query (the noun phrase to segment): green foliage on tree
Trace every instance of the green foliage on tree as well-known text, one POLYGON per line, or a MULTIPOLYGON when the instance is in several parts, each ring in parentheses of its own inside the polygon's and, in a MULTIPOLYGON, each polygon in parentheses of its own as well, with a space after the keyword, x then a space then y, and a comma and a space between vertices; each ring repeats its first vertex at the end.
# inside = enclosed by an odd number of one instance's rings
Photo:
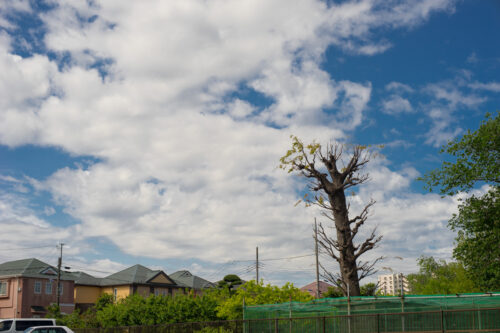
POLYGON ((372 296, 376 295, 377 291, 377 285, 374 283, 368 283, 366 284, 361 286, 361 296, 372 296))
POLYGON ((212 321, 217 319, 217 314, 216 310, 217 304, 216 299, 209 295, 196 296, 192 295, 177 295, 173 297, 155 296, 152 295, 146 298, 136 294, 124 298, 115 304, 109 304, 97 311, 97 319, 101 327, 131 326, 142 325, 155 325, 165 323, 201 321, 212 321))
POLYGON ((231 291, 237 287, 243 284, 244 282, 238 275, 232 274, 228 274, 222 280, 217 283, 218 287, 223 289, 226 288, 230 290, 231 291))
POLYGON ((465 269, 461 263, 455 262, 446 263, 445 259, 436 261, 433 257, 427 257, 423 256, 418 259, 419 273, 413 274, 409 274, 407 278, 411 294, 420 295, 444 294, 470 293, 479 291, 472 280, 467 275, 465 269))
POLYGON ((499 111, 494 119, 489 113, 477 130, 472 133, 469 129, 466 134, 461 137, 451 141, 441 149, 440 153, 447 153, 453 157, 455 161, 445 161, 440 168, 430 172, 420 179, 425 181, 428 189, 432 191, 436 188, 439 188, 441 194, 452 195, 460 191, 467 191, 474 187, 477 182, 484 182, 496 186, 500 183, 500 114, 499 111))
POLYGON ((230 297, 222 297, 217 309, 219 318, 228 319, 242 319, 243 311, 243 298, 245 301, 245 305, 270 304, 288 302, 289 300, 303 302, 312 300, 313 298, 309 293, 301 291, 290 283, 288 283, 281 287, 267 285, 263 285, 263 283, 257 283, 252 280, 243 285, 230 297))
POLYGON ((53 318, 57 320, 57 319, 61 318, 61 314, 60 307, 56 304, 52 304, 47 307, 47 313, 46 318, 53 318))
MULTIPOLYGON (((150 296, 145 298, 137 294, 131 295, 114 303, 112 295, 105 294, 99 298, 94 307, 81 314, 76 310, 71 315, 60 315, 56 306, 50 307, 50 316, 57 319, 57 323, 72 328, 108 328, 121 326, 156 325, 170 323, 204 321, 212 321, 242 318, 243 297, 247 305, 279 303, 287 302, 291 299, 295 301, 311 301, 313 297, 288 283, 282 287, 258 284, 251 280, 242 285, 236 290, 232 292, 227 288, 215 288, 207 290, 202 295, 186 294, 180 294, 173 296, 150 296)), ((236 282, 231 276, 228 280, 236 282)))
MULTIPOLYGON (((377 289, 377 285, 374 283, 368 283, 366 284, 361 286, 360 289, 361 296, 372 296, 376 295, 377 289)), ((328 292, 323 293, 322 297, 329 298, 345 297, 341 288, 335 287, 329 287, 327 291, 328 292)))
POLYGON ((470 277, 472 278, 482 291, 496 291, 500 290, 500 187, 497 186, 492 188, 488 193, 480 197, 473 196, 465 200, 459 207, 459 213, 454 215, 449 222, 451 229, 458 232, 456 240, 456 246, 453 252, 454 257, 466 267, 470 277))
POLYGON ((97 310, 101 310, 107 306, 112 304, 114 303, 114 299, 113 295, 108 293, 103 293, 98 299, 95 305, 95 309, 97 310))
POLYGON ((322 297, 327 298, 332 298, 343 297, 344 295, 342 289, 334 286, 328 288, 327 292, 323 293, 322 297))
POLYGON ((449 227, 458 233, 453 257, 463 264, 470 278, 474 280, 482 291, 492 291, 500 289, 500 222, 499 214, 500 182, 500 115, 498 111, 495 117, 488 114, 477 130, 473 132, 469 131, 463 136, 448 143, 440 152, 449 154, 456 159, 452 162, 445 161, 440 168, 432 171, 421 178, 426 182, 429 189, 439 188, 441 194, 452 195, 460 191, 469 191, 475 186, 482 184, 490 185, 488 192, 482 196, 474 195, 462 201, 459 207, 459 212, 453 216, 449 223, 449 227))

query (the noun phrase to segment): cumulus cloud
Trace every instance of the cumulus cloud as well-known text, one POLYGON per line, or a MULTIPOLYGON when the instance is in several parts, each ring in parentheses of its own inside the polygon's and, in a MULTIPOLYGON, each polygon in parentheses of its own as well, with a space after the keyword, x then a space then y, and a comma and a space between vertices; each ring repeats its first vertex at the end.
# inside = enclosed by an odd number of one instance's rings
POLYGON ((414 111, 411 105, 409 100, 400 96, 395 95, 391 95, 390 97, 382 102, 382 110, 384 113, 391 114, 397 114, 410 112, 414 111))
POLYGON ((403 83, 393 81, 386 85, 385 88, 388 91, 399 93, 410 93, 414 92, 414 89, 408 85, 403 83))
POLYGON ((57 257, 56 245, 59 241, 69 239, 71 234, 71 228, 64 228, 56 227, 40 217, 30 206, 29 200, 22 196, 1 190, 0 193, 0 224, 5 235, 10 235, 2 240, 0 259, 4 261, 15 259, 22 259, 28 257, 41 257, 42 259, 54 261, 57 257))
POLYGON ((500 92, 500 82, 491 82, 487 83, 475 82, 469 85, 469 87, 475 90, 484 90, 494 92, 500 92))
MULTIPOLYGON (((474 93, 464 91, 462 87, 465 83, 456 85, 449 81, 430 84, 423 88, 423 92, 433 96, 433 101, 427 107, 427 115, 433 123, 427 134, 426 143, 434 145, 436 147, 440 146, 452 139, 463 131, 460 127, 452 127, 455 121, 454 114, 457 110, 465 108, 470 109, 475 109, 488 99, 483 96, 479 96, 474 93)), ((461 77, 456 79, 459 81, 465 80, 461 77)))
MULTIPOLYGON (((309 250, 311 210, 292 206, 303 184, 276 169, 280 155, 288 149, 290 133, 309 141, 315 138, 322 142, 343 138, 362 123, 372 92, 372 83, 337 80, 321 68, 322 57, 327 47, 333 45, 349 53, 370 54, 384 52, 391 44, 374 36, 377 29, 414 27, 426 20, 433 12, 453 10, 453 1, 359 1, 328 5, 319 1, 189 1, 178 2, 135 2, 126 4, 122 1, 88 2, 58 1, 53 9, 39 15, 48 31, 43 41, 54 57, 38 54, 25 58, 13 54, 8 35, 0 35, 0 104, 0 143, 13 147, 30 144, 58 147, 73 155, 90 155, 100 160, 87 168, 62 168, 46 179, 33 181, 38 191, 49 191, 57 204, 79 222, 71 231, 81 240, 104 236, 126 254, 159 258, 196 258, 209 262, 229 260, 236 255, 252 253, 257 244, 278 257, 309 250), (259 106, 238 94, 243 87, 269 99, 259 106)), ((415 198, 396 199, 387 193, 398 193, 407 188, 412 176, 408 170, 392 171, 384 165, 373 171, 373 196, 387 208, 397 205, 398 214, 415 198)), ((66 236, 70 229, 58 229, 20 207, 13 207, 8 197, 2 223, 11 226, 10 221, 24 221, 33 234, 45 227, 47 240, 66 236)), ((461 106, 479 101, 444 92, 436 91, 436 97, 461 106)), ((446 202, 443 207, 433 207, 429 223, 444 220, 446 202)), ((416 212, 431 201, 429 197, 421 196, 411 209, 416 212)), ((412 106, 401 98, 399 110, 408 112, 412 106)), ((403 84, 390 88, 412 92, 403 84)), ((75 255, 90 247, 74 247, 75 255)), ((379 223, 387 223, 382 214, 379 223)))

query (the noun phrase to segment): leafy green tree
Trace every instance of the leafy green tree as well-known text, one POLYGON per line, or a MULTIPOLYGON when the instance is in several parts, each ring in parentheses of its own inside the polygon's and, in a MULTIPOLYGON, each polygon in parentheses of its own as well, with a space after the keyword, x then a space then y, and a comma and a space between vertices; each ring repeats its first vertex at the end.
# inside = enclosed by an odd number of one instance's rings
POLYGON ((304 197, 306 204, 319 206, 322 211, 323 216, 329 219, 334 227, 335 233, 334 237, 329 236, 321 222, 318 227, 318 244, 326 254, 339 264, 340 268, 339 273, 332 273, 322 265, 323 272, 322 276, 330 282, 343 290, 345 296, 348 289, 353 296, 360 296, 360 280, 375 273, 374 266, 382 257, 377 258, 373 261, 362 261, 360 256, 375 248, 382 237, 376 235, 375 229, 360 243, 356 243, 358 233, 365 223, 369 215, 369 210, 375 202, 373 200, 366 204, 357 216, 349 211, 349 205, 346 195, 351 192, 355 186, 365 183, 369 179, 368 174, 363 173, 363 169, 373 156, 365 146, 356 145, 328 144, 323 147, 318 143, 305 144, 296 137, 292 137, 292 146, 280 160, 280 168, 290 173, 294 172, 308 180, 308 190, 304 197))
POLYGON ((57 320, 62 316, 60 309, 60 307, 56 304, 52 304, 47 307, 47 313, 46 318, 53 318, 57 320))
POLYGON ((114 299, 113 295, 108 293, 104 293, 98 298, 96 304, 95 303, 95 308, 96 310, 100 310, 107 306, 108 305, 110 305, 114 303, 114 299))
POLYGON ((453 256, 462 263, 470 276, 483 291, 500 289, 500 220, 499 216, 500 188, 500 115, 498 111, 495 117, 488 114, 477 130, 473 132, 469 131, 461 137, 450 142, 442 148, 440 152, 450 154, 455 160, 451 162, 445 161, 440 168, 430 172, 420 179, 425 181, 430 191, 438 187, 441 195, 453 195, 460 191, 468 191, 477 186, 483 184, 489 185, 488 193, 482 196, 473 196, 462 201, 459 207, 459 211, 449 222, 449 227, 458 233, 453 256))
POLYGON ((377 289, 377 285, 374 283, 368 283, 366 284, 361 286, 361 296, 372 296, 376 295, 377 289))
POLYGON ((339 288, 334 286, 328 288, 327 292, 323 293, 322 297, 327 298, 332 298, 343 297, 343 291, 339 288))
POLYGON ((472 196, 464 201, 459 207, 459 213, 454 215, 449 223, 451 229, 458 232, 455 248, 453 252, 454 257, 464 265, 467 269, 471 278, 475 281, 482 291, 496 291, 500 290, 500 187, 497 186, 492 188, 489 192, 481 197, 472 196))
POLYGON ((427 173, 421 180, 424 180, 428 189, 432 191, 436 188, 439 188, 440 193, 444 195, 453 195, 460 191, 467 191, 471 189, 479 182, 483 182, 494 186, 498 186, 500 182, 500 114, 498 111, 496 117, 492 118, 491 114, 486 114, 486 120, 482 122, 480 126, 476 131, 472 132, 469 129, 466 134, 461 137, 451 141, 440 150, 441 153, 445 153, 451 155, 455 161, 445 161, 440 168, 427 173))
POLYGON ((407 278, 410 290, 410 293, 420 295, 443 294, 451 294, 475 292, 479 291, 472 280, 467 275, 465 269, 461 263, 455 262, 446 263, 445 259, 437 261, 432 257, 421 256, 418 261, 419 268, 419 273, 413 274, 409 274, 407 278))
POLYGON ((217 319, 217 299, 208 294, 195 297, 193 294, 185 295, 177 295, 173 297, 156 296, 152 295, 146 298, 136 294, 124 298, 115 304, 108 304, 95 312, 100 327, 132 326, 141 325, 155 325, 165 323, 200 321, 212 321, 217 319))
POLYGON ((225 276, 224 276, 223 280, 219 281, 218 283, 218 287, 221 288, 227 288, 231 291, 237 287, 243 284, 245 282, 237 275, 233 274, 229 274, 225 276))
POLYGON ((264 286, 262 282, 258 283, 252 280, 247 282, 236 290, 235 294, 228 298, 223 299, 219 304, 217 308, 218 312, 218 317, 222 319, 241 319, 243 314, 243 298, 246 305, 269 304, 281 303, 291 301, 289 300, 303 302, 312 300, 313 298, 309 293, 301 291, 301 290, 288 283, 281 287, 273 286, 269 284, 264 286))

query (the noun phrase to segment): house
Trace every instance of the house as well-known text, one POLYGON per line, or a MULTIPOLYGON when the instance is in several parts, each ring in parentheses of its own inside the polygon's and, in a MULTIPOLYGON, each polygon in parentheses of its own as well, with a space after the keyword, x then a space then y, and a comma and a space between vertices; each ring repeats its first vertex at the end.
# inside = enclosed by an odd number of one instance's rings
MULTIPOLYGON (((43 262, 34 258, 7 262, 0 264, 0 318, 31 318, 44 317, 47 313, 47 307, 52 304, 57 303, 57 268, 43 262)), ((74 280, 71 274, 62 272, 61 277, 60 307, 62 313, 72 313, 74 309, 74 280)))
MULTIPOLYGON (((300 288, 301 291, 308 292, 311 296, 316 297, 316 292, 318 288, 317 286, 318 286, 317 282, 313 282, 309 284, 300 288)), ((322 281, 319 281, 319 289, 320 299, 323 295, 323 294, 327 292, 329 288, 334 286, 322 281)))
POLYGON ((217 286, 215 284, 202 278, 192 274, 186 270, 182 270, 174 273, 170 274, 170 277, 175 281, 177 285, 185 287, 185 288, 193 291, 195 295, 201 295, 204 289, 213 288, 217 286))
POLYGON ((75 279, 74 297, 77 308, 83 310, 95 304, 97 300, 102 294, 107 293, 112 295, 115 301, 136 293, 145 297, 152 294, 157 295, 173 295, 179 292, 183 292, 183 286, 179 285, 162 270, 152 270, 141 265, 135 265, 128 268, 103 278, 97 278, 83 272, 76 272, 72 273, 75 279))

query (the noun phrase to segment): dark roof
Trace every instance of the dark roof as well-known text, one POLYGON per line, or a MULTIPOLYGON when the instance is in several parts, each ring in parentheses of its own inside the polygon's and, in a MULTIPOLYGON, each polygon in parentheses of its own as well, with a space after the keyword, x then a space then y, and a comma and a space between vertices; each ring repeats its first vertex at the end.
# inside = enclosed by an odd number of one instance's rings
MULTIPOLYGON (((31 259, 26 259, 7 262, 0 264, 0 277, 7 277, 16 276, 38 278, 43 278, 48 279, 57 277, 57 268, 41 261, 35 258, 29 258, 31 259)), ((61 272, 61 280, 74 280, 73 274, 65 272, 61 272)))
MULTIPOLYGON (((79 285, 102 286, 137 284, 151 284, 150 280, 163 273, 169 280, 174 280, 160 270, 152 270, 141 265, 135 265, 103 278, 97 278, 83 272, 74 272, 72 273, 75 278, 75 284, 79 285)), ((172 285, 175 285, 175 281, 173 281, 172 285)))
POLYGON ((102 279, 102 283, 107 284, 144 284, 148 282, 152 278, 161 272, 160 270, 151 270, 148 268, 138 264, 108 276, 102 279))
POLYGON ((193 275, 189 271, 185 270, 181 270, 174 273, 170 274, 170 276, 178 285, 195 289, 203 289, 215 287, 215 284, 200 277, 193 275))
POLYGON ((74 276, 75 280, 75 284, 82 285, 96 286, 100 286, 100 284, 102 279, 101 278, 97 278, 86 273, 79 271, 70 273, 74 276))

